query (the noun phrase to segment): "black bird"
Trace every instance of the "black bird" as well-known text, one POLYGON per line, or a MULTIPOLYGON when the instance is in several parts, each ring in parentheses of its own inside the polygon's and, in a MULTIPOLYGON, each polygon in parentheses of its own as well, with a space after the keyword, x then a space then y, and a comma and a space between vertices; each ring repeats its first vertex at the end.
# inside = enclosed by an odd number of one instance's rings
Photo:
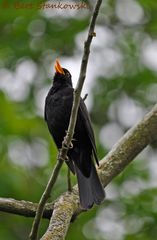
MULTIPOLYGON (((100 204, 103 200, 105 196, 105 193, 96 171, 94 163, 94 158, 98 165, 98 160, 96 150, 95 140, 93 131, 87 110, 83 99, 81 99, 80 102, 74 135, 73 148, 70 149, 67 154, 69 159, 66 163, 72 172, 77 175, 78 185, 79 190, 80 202, 81 206, 85 209, 91 208, 95 204, 100 204)), ((70 72, 66 69, 62 68, 58 60, 56 60, 55 67, 56 72, 53 81, 53 85, 49 91, 45 103, 45 119, 47 123, 50 132, 53 138, 58 149, 62 148, 62 142, 66 134, 66 131, 68 128, 72 106, 73 100, 73 90, 71 76, 70 72)))

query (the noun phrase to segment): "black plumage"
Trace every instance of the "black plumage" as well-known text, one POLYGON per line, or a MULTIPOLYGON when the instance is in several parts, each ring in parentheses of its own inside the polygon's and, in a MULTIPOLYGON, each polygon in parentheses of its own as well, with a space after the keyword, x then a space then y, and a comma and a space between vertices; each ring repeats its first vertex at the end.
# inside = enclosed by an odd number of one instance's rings
MULTIPOLYGON (((95 168, 93 160, 95 159, 98 165, 98 162, 94 134, 86 107, 84 102, 81 98, 80 102, 74 135, 73 148, 68 151, 68 155, 69 161, 65 163, 67 163, 71 171, 77 175, 80 199, 81 206, 86 209, 92 207, 94 203, 99 204, 102 202, 105 196, 105 193, 98 176, 95 168)), ((56 71, 53 82, 53 85, 50 90, 46 98, 45 105, 45 119, 47 123, 50 132, 56 144, 58 149, 60 149, 62 145, 62 142, 66 134, 66 131, 68 128, 70 117, 73 99, 73 90, 71 78, 71 75, 67 69, 61 67, 57 60, 55 67, 56 71)))

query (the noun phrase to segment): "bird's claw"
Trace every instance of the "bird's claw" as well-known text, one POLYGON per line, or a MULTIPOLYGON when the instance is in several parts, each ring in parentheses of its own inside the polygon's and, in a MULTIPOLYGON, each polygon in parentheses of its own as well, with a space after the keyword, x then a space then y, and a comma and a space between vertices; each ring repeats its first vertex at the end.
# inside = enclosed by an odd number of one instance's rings
POLYGON ((70 141, 69 149, 72 149, 73 147, 73 143, 71 142, 70 141))
POLYGON ((64 160, 65 162, 69 162, 69 157, 67 155, 64 160))
POLYGON ((69 157, 67 155, 64 159, 62 156, 60 152, 60 150, 58 154, 58 159, 62 160, 63 161, 68 162, 69 161, 69 157))
POLYGON ((64 148, 68 150, 68 149, 72 149, 73 147, 73 143, 71 141, 68 147, 67 143, 66 138, 65 136, 64 138, 64 142, 63 140, 64 146, 64 148))

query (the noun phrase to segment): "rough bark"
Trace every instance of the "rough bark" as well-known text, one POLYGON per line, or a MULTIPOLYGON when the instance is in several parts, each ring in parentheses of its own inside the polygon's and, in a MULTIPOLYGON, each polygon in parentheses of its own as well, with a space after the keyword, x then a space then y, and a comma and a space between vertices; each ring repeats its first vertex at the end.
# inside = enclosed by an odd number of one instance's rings
MULTIPOLYGON (((153 109, 135 126, 130 129, 117 143, 109 153, 100 162, 100 166, 98 172, 104 187, 112 181, 114 177, 115 177, 124 170, 135 157, 147 146, 157 139, 157 105, 155 105, 153 109)), ((43 217, 50 218, 51 213, 53 212, 48 229, 42 238, 42 240, 51 240, 49 239, 57 240, 64 239, 70 224, 71 220, 75 219, 75 217, 83 211, 79 204, 79 198, 78 193, 77 186, 74 186, 71 193, 67 192, 63 194, 53 203, 46 204, 43 217)), ((0 211, 2 211, 21 215, 30 217, 34 216, 37 204, 25 201, 19 201, 11 199, 0 198, 0 211)))
MULTIPOLYGON (((151 111, 146 115, 143 120, 134 127, 129 130, 118 142, 109 153, 105 158, 100 161, 100 166, 98 170, 100 177, 104 187, 110 182, 111 182, 113 178, 123 171, 124 169, 144 148, 155 140, 157 136, 157 104, 151 111)), ((47 231, 42 238, 42 240, 49 240, 51 239, 60 240, 65 238, 70 222, 73 216, 77 215, 83 211, 78 203, 79 203, 78 194, 75 187, 73 192, 68 194, 68 193, 63 197, 62 195, 59 201, 62 204, 55 204, 54 209, 55 214, 53 214, 47 231), (58 234, 58 229, 61 229, 60 234, 58 234), (64 211, 66 211, 66 213, 63 218, 64 211), (64 209, 64 204, 67 207, 64 209), (68 198, 68 204, 66 203, 68 198)))

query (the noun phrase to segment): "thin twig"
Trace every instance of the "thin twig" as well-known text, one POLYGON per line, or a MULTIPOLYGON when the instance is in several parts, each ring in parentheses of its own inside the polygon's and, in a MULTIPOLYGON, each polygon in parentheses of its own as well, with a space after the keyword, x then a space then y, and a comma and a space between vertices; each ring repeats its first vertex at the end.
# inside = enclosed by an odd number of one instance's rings
POLYGON ((43 193, 39 202, 39 204, 36 213, 33 223, 29 238, 30 237, 31 240, 36 240, 38 235, 38 230, 40 223, 40 221, 43 215, 45 205, 50 195, 52 187, 53 187, 56 181, 58 174, 63 163, 63 160, 59 158, 52 173, 49 180, 47 185, 43 193))
POLYGON ((68 167, 67 172, 67 177, 68 187, 68 191, 71 192, 72 190, 71 178, 70 169, 68 167))
MULTIPOLYGON (((73 103, 70 120, 67 133, 62 144, 62 147, 60 153, 60 159, 65 159, 71 143, 73 136, 76 123, 77 116, 80 100, 80 96, 84 82, 86 76, 86 72, 89 55, 90 51, 90 47, 92 39, 95 35, 95 34, 94 30, 100 6, 101 6, 102 0, 97 0, 91 20, 89 27, 88 35, 84 45, 84 51, 82 59, 80 72, 78 82, 76 88, 74 92, 74 96, 73 103)), ((35 217, 30 235, 30 239, 32 240, 36 240, 37 239, 38 231, 40 223, 44 209, 45 204, 48 198, 51 191, 53 185, 48 183, 48 185, 45 190, 43 194, 39 203, 39 206, 35 217)), ((53 173, 49 181, 51 184, 51 182, 53 178, 53 173)), ((60 165, 59 166, 61 167, 62 163, 64 162, 60 161, 60 165)))
POLYGON ((83 102, 84 101, 87 99, 88 95, 88 94, 87 92, 83 98, 83 102))
POLYGON ((87 39, 84 44, 84 50, 81 65, 79 77, 76 88, 74 92, 74 96, 73 103, 70 120, 68 129, 67 134, 65 138, 67 146, 69 147, 71 140, 73 136, 77 118, 77 114, 79 106, 80 100, 80 96, 85 79, 86 75, 86 71, 89 57, 90 49, 91 42, 94 36, 94 30, 98 14, 102 1, 103 0, 97 0, 93 13, 89 27, 89 29, 87 39))

